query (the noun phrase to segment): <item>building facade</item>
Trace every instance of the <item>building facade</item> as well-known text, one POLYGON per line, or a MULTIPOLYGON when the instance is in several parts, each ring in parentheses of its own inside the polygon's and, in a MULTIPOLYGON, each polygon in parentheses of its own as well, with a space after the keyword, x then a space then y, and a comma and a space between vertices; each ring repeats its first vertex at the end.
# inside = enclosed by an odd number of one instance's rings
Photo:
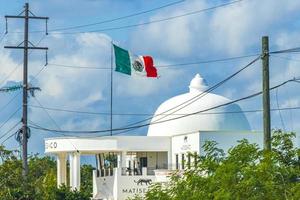
POLYGON ((237 141, 245 138, 260 145, 262 142, 262 132, 251 131, 250 126, 245 116, 240 107, 236 104, 227 104, 231 101, 224 97, 208 92, 206 83, 198 73, 191 82, 189 88, 189 92, 172 98, 166 101, 158 108, 153 117, 149 127, 147 136, 111 136, 88 138, 65 137, 55 138, 49 138, 45 140, 45 149, 46 153, 57 155, 57 182, 58 186, 67 183, 67 159, 69 163, 70 177, 70 187, 80 189, 80 155, 94 155, 97 163, 96 168, 93 172, 93 199, 107 199, 122 200, 135 195, 144 195, 151 184, 155 182, 167 182, 171 174, 177 170, 183 170, 190 167, 197 162, 197 155, 203 155, 203 145, 205 141, 212 140, 216 141, 222 149, 226 150, 237 143, 237 141))

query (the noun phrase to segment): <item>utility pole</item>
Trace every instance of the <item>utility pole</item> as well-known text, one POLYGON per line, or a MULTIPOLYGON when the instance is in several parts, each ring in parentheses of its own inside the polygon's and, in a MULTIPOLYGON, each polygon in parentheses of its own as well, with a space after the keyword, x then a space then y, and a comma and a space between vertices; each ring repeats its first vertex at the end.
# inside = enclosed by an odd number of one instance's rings
POLYGON ((271 149, 271 135, 270 116, 270 101, 269 82, 269 40, 268 36, 263 36, 262 39, 262 64, 263 86, 263 120, 264 140, 264 149, 270 151, 271 149))
MULTIPOLYGON (((46 17, 38 17, 33 14, 29 9, 29 4, 25 2, 25 8, 23 12, 16 16, 12 16, 8 15, 5 16, 6 20, 9 18, 19 18, 24 19, 24 40, 20 45, 16 46, 6 46, 3 48, 18 49, 23 49, 24 51, 23 75, 23 99, 22 103, 23 103, 22 109, 23 107, 22 122, 22 127, 21 131, 22 135, 21 139, 22 143, 22 174, 24 178, 26 178, 28 174, 28 166, 27 155, 28 149, 27 151, 27 146, 29 135, 28 133, 29 129, 27 123, 27 119, 28 115, 27 110, 28 103, 27 105, 28 99, 28 90, 33 89, 29 87, 28 82, 28 50, 30 49, 47 50, 49 49, 46 47, 37 47, 32 44, 29 40, 29 19, 41 19, 46 20, 46 27, 47 25, 47 20, 50 18, 46 17)), ((47 30, 46 33, 47 35, 47 30)))

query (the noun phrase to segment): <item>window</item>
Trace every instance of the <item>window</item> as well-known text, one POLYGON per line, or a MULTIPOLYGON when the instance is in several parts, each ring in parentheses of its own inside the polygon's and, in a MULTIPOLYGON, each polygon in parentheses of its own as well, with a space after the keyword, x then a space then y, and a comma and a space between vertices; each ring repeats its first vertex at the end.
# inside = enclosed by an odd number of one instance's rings
POLYGON ((189 152, 187 156, 189 157, 187 157, 188 161, 187 159, 187 166, 189 170, 191 166, 191 154, 189 152))
POLYGON ((194 152, 194 166, 197 167, 198 161, 198 156, 197 152, 194 152))
POLYGON ((181 163, 182 167, 180 168, 184 169, 185 167, 184 163, 185 165, 185 155, 183 153, 182 155, 181 163))
POLYGON ((179 161, 178 154, 174 155, 176 156, 176 168, 178 171, 179 167, 179 161))

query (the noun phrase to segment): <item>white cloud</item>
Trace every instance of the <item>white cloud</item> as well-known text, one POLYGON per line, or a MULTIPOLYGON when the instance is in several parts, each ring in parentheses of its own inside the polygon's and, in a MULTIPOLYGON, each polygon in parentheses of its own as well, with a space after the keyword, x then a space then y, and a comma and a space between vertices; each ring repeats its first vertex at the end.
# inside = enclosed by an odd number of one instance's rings
MULTIPOLYGON (((133 33, 132 39, 134 47, 140 45, 140 49, 144 50, 149 49, 157 51, 164 55, 172 55, 175 57, 181 57, 205 55, 209 52, 212 54, 216 52, 220 52, 231 55, 242 54, 246 49, 254 46, 260 43, 261 36, 270 33, 270 27, 275 26, 280 21, 292 14, 300 8, 300 3, 292 0, 284 1, 279 1, 267 0, 265 1, 245 1, 225 7, 216 9, 210 12, 201 13, 160 23, 154 23, 147 26, 143 26, 133 33)), ((160 19, 214 6, 208 1, 190 1, 185 5, 168 12, 161 12, 151 17, 148 21, 160 19)))

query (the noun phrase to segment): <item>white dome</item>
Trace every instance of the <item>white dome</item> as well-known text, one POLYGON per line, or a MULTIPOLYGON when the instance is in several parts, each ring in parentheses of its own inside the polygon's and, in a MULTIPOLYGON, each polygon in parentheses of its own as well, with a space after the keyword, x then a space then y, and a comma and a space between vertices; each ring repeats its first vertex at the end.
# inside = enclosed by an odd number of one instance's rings
POLYGON ((246 118, 239 105, 235 104, 224 106, 208 111, 173 120, 169 119, 180 117, 192 113, 205 110, 231 101, 231 100, 216 94, 208 93, 202 93, 208 88, 203 78, 198 73, 191 82, 189 87, 191 92, 176 96, 166 101, 159 106, 154 115, 151 121, 152 124, 149 127, 148 132, 148 136, 170 136, 199 131, 217 131, 240 130, 250 130, 250 126, 246 118), (167 120, 166 122, 156 123, 155 122, 163 121, 167 120), (201 96, 201 99, 196 97, 201 96))

